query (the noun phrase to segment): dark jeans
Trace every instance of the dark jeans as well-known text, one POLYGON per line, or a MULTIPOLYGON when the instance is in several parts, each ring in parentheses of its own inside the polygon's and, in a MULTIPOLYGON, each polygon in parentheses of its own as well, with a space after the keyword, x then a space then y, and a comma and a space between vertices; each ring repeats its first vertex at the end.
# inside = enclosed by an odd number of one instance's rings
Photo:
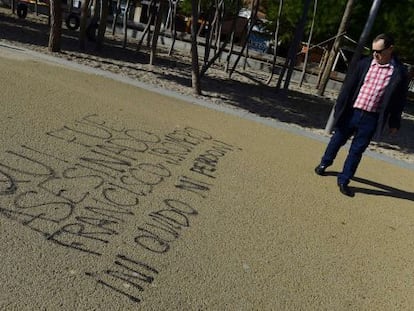
POLYGON ((358 109, 354 109, 351 115, 345 121, 338 125, 326 149, 324 156, 322 157, 321 164, 327 167, 331 165, 336 157, 339 150, 347 141, 350 137, 354 134, 348 155, 345 161, 342 172, 338 176, 338 184, 348 184, 350 180, 354 175, 360 162, 363 153, 368 146, 376 130, 378 118, 378 114, 364 111, 358 109))

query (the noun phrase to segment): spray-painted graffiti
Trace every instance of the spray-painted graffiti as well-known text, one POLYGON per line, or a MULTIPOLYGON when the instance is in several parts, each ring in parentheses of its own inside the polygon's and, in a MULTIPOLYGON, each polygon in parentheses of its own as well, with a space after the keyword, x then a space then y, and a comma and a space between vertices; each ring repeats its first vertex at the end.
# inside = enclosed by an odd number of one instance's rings
POLYGON ((27 144, 6 152, 0 156, 0 215, 15 221, 39 234, 43 238, 55 245, 93 257, 112 256, 112 266, 84 272, 86 276, 111 290, 136 302, 141 301, 144 290, 160 272, 151 263, 138 259, 140 253, 145 252, 155 256, 167 253, 184 230, 190 228, 192 219, 199 214, 198 207, 190 204, 185 198, 202 200, 206 198, 217 177, 221 159, 231 152, 242 149, 216 139, 207 132, 191 127, 176 129, 164 135, 137 128, 132 129, 114 124, 94 114, 85 116, 71 123, 47 132, 48 148, 40 148, 27 144), (136 250, 133 254, 117 253, 111 254, 107 247, 115 238, 119 237, 136 250), (166 197, 159 193, 160 186, 173 188, 166 197), (70 147, 70 152, 54 149, 54 145, 70 147))

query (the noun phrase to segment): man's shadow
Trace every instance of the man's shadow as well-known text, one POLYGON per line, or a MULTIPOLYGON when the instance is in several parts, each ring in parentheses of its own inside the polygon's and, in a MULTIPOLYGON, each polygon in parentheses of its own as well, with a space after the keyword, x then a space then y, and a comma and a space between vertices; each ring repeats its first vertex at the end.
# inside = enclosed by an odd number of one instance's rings
MULTIPOLYGON (((355 194, 360 193, 371 195, 386 196, 401 199, 407 200, 414 201, 414 192, 405 191, 373 181, 358 177, 353 177, 352 180, 370 186, 377 188, 378 189, 371 189, 359 187, 355 187, 349 186, 355 194)), ((326 172, 326 176, 336 176, 339 174, 336 172, 326 172)))

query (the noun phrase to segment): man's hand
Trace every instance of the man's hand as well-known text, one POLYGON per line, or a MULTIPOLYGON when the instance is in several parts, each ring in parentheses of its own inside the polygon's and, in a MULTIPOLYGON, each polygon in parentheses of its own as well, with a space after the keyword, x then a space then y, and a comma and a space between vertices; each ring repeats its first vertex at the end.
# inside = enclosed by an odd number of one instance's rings
POLYGON ((397 128, 390 128, 389 130, 389 134, 392 135, 392 136, 397 134, 398 130, 397 128))

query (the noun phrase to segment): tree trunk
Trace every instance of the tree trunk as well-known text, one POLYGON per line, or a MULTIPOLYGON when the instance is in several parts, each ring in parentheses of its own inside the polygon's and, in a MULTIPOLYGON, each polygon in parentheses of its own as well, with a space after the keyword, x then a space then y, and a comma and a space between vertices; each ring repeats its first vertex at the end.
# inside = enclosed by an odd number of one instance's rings
MULTIPOLYGON (((302 38, 307 18, 309 8, 310 4, 310 0, 306 0, 304 6, 303 12, 296 29, 295 34, 293 41, 290 46, 288 54, 287 63, 287 71, 286 78, 284 82, 284 90, 288 89, 289 85, 296 61, 297 52, 300 42, 302 38)), ((280 88, 281 83, 285 72, 286 68, 284 67, 279 78, 277 88, 280 88)))
POLYGON ((206 19, 202 24, 206 26, 200 27, 199 33, 201 32, 201 28, 203 28, 203 27, 208 30, 205 33, 205 46, 204 59, 203 61, 204 65, 208 63, 211 47, 211 42, 213 38, 213 33, 214 33, 213 29, 215 25, 215 20, 217 13, 218 7, 217 2, 219 1, 215 0, 210 2, 212 3, 211 4, 208 10, 207 18, 206 19), (213 8, 215 12, 213 15, 213 8))
POLYGON ((130 9, 130 0, 127 0, 124 14, 123 19, 123 48, 126 48, 127 44, 128 30, 128 20, 130 9))
POLYGON ((112 34, 114 37, 116 30, 116 25, 119 15, 119 13, 121 9, 121 0, 117 0, 117 2, 115 10, 113 15, 112 28, 112 34))
POLYGON ((238 18, 238 13, 240 10, 241 4, 241 0, 235 0, 237 4, 237 7, 235 16, 233 18, 231 31, 230 40, 230 48, 226 59, 225 72, 228 72, 230 64, 231 56, 233 52, 234 48, 234 43, 236 27, 237 22, 238 18))
POLYGON ((277 54, 278 40, 279 42, 278 36, 279 38, 280 20, 281 14, 283 7, 283 0, 280 0, 279 3, 278 13, 276 23, 276 27, 274 35, 274 41, 275 43, 274 48, 274 52, 273 56, 271 73, 266 83, 269 85, 273 77, 276 63, 277 58, 277 54))
POLYGON ((316 13, 317 9, 317 0, 314 0, 314 5, 313 16, 311 26, 307 43, 307 49, 305 55, 302 72, 301 74, 299 86, 301 87, 306 74, 307 65, 309 56, 309 54, 311 47, 310 48, 312 38, 315 20, 316 13))
POLYGON ((329 53, 328 59, 325 65, 319 86, 317 94, 321 96, 324 94, 326 87, 327 83, 328 83, 333 66, 334 62, 339 50, 341 42, 342 36, 346 31, 349 19, 350 19, 352 8, 355 0, 348 0, 345 9, 340 25, 338 29, 336 38, 332 47, 329 53))
POLYGON ((86 35, 87 23, 89 6, 90 0, 84 0, 83 2, 82 0, 81 15, 80 21, 79 40, 79 46, 80 50, 84 51, 86 47, 86 35))
POLYGON ((106 30, 108 13, 109 9, 109 3, 111 3, 107 0, 101 0, 100 11, 100 19, 98 28, 98 32, 97 36, 96 45, 95 49, 99 51, 103 48, 105 35, 106 30))
POLYGON ((156 0, 151 0, 151 1, 148 6, 148 21, 143 31, 142 32, 141 37, 138 43, 136 50, 137 52, 139 51, 146 36, 149 38, 151 29, 151 22, 153 18, 154 14, 154 12, 156 9, 156 0))
POLYGON ((197 0, 192 0, 192 14, 191 37, 191 44, 192 66, 192 85, 194 93, 201 96, 201 85, 200 80, 199 67, 197 39, 197 25, 198 17, 199 13, 197 0))
POLYGON ((171 37, 172 39, 168 54, 170 56, 171 56, 174 49, 174 47, 176 40, 177 35, 176 26, 177 7, 177 3, 178 1, 169 0, 170 6, 170 16, 169 14, 171 25, 170 27, 171 31, 171 37))
MULTIPOLYGON (((250 15, 248 30, 246 35, 246 39, 238 56, 229 73, 229 77, 230 79, 242 56, 245 51, 246 48, 247 50, 248 39, 251 33, 255 23, 259 6, 260 4, 260 0, 254 0, 256 1, 252 1, 251 17, 250 15)), ((246 58, 247 56, 247 51, 246 53, 246 58)))
POLYGON ((48 49, 51 52, 59 52, 60 50, 61 39, 62 27, 62 17, 61 0, 51 0, 50 4, 51 26, 50 31, 48 49))
POLYGON ((154 32, 152 38, 151 48, 150 59, 150 65, 154 64, 157 53, 157 47, 158 39, 160 31, 164 12, 166 7, 167 7, 167 3, 166 0, 160 0, 159 8, 158 13, 156 16, 154 32))

